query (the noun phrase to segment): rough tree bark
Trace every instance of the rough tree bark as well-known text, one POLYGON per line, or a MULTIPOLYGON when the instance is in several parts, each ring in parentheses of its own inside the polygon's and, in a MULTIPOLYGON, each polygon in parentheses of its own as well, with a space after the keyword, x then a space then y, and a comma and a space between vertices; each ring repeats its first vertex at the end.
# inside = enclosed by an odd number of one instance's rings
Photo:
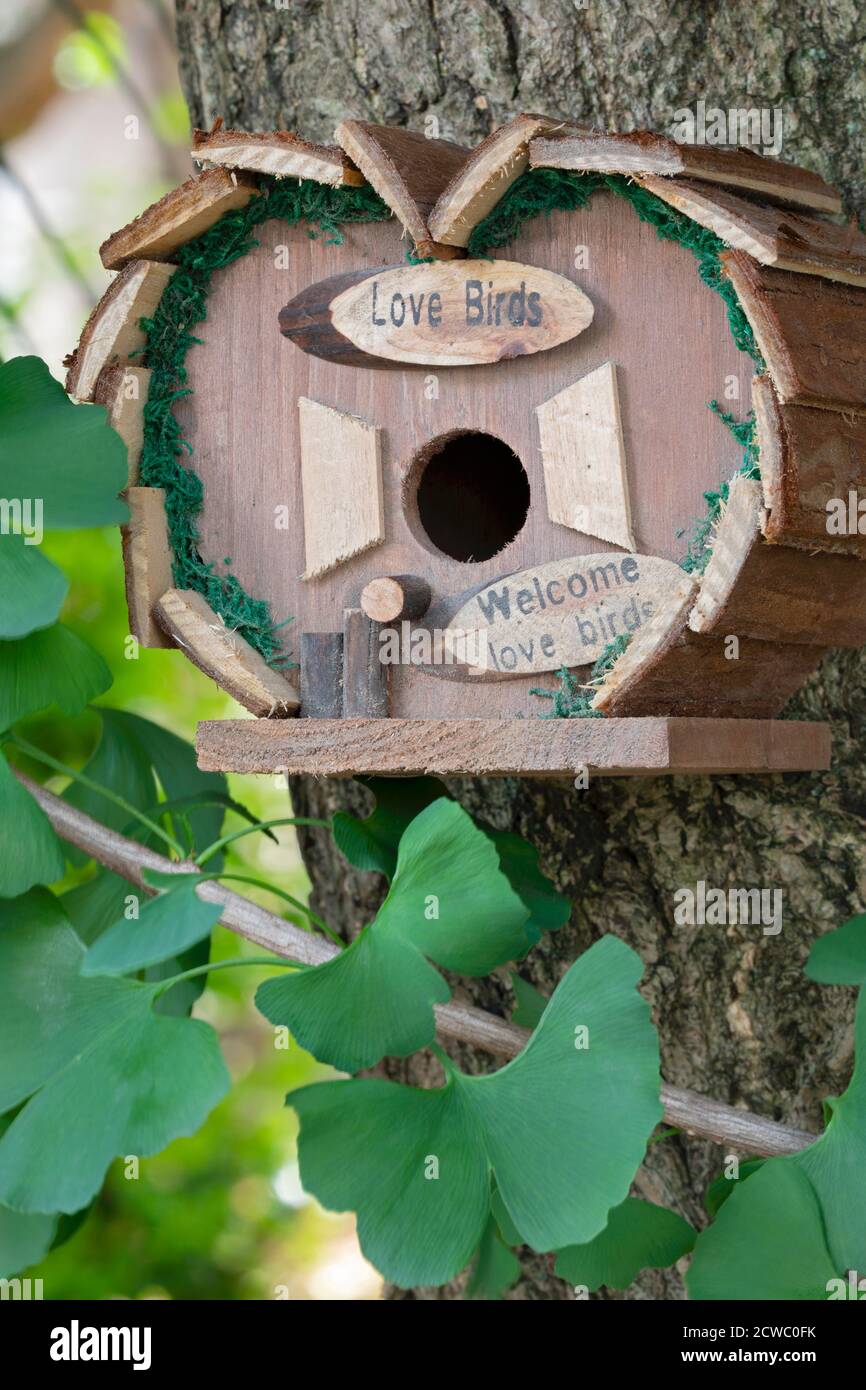
MULTIPOLYGON (((573 958, 604 932, 616 932, 638 949, 646 964, 644 992, 656 1010, 666 1079, 814 1130, 821 1125, 821 1097, 845 1087, 852 1058, 852 991, 813 986, 800 973, 811 939, 863 906, 866 896, 866 707, 864 655, 832 653, 789 712, 834 722, 834 764, 827 776, 758 778, 595 780, 587 791, 519 780, 454 783, 452 789, 470 810, 527 836, 539 849, 545 870, 575 903, 570 926, 532 953, 525 971, 542 989, 550 990, 573 958), (763 937, 755 927, 673 927, 673 892, 702 878, 713 885, 782 887, 785 923, 780 937, 763 937)), ((281 126, 324 140, 345 115, 421 128, 425 115, 437 114, 443 136, 470 143, 519 110, 535 110, 623 129, 643 124, 665 129, 676 110, 704 97, 708 105, 783 108, 786 157, 810 165, 842 188, 851 210, 866 210, 864 127, 866 123, 866 31, 854 0, 768 0, 696 6, 685 0, 349 0, 177 0, 181 75, 194 120, 204 126, 220 114, 229 125, 251 129, 281 126)), ((701 1223, 703 1191, 724 1156, 715 1146, 678 1137, 652 1147, 637 1188, 701 1223)), ((349 935, 368 919, 381 891, 376 876, 349 873, 324 836, 303 843, 317 908, 349 935)), ((353 785, 301 780, 292 789, 299 813, 321 815, 340 805, 363 806, 365 794, 353 785)), ((535 1258, 511 1298, 566 1299, 571 1291, 552 1276, 550 1259, 535 1258)), ((676 1271, 643 1276, 622 1298, 683 1297, 681 1277, 676 1271)), ((482 1006, 503 1012, 510 1004, 508 984, 495 978, 467 991, 482 1006)), ((389 1069, 392 1075, 424 1081, 435 1065, 423 1056, 389 1069)), ((459 1297, 458 1285, 396 1297, 459 1297)), ((483 1069, 490 1059, 461 1055, 464 1067, 483 1069)))

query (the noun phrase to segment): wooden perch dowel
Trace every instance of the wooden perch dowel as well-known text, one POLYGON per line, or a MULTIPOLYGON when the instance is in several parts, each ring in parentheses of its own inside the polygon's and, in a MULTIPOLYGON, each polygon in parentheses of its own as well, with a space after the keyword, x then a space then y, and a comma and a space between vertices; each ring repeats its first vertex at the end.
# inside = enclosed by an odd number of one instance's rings
POLYGON ((300 699, 295 689, 283 675, 269 667, 260 654, 238 633, 230 630, 199 593, 189 590, 170 589, 161 595, 154 609, 155 619, 174 643, 182 649, 193 663, 232 697, 256 716, 283 718, 297 713, 300 699))
POLYGON ((361 186, 365 181, 362 174, 354 168, 345 153, 336 146, 316 144, 283 130, 252 133, 220 127, 210 132, 197 129, 193 132, 192 158, 199 164, 266 174, 277 178, 292 177, 333 186, 361 186))
POLYGON ((377 578, 368 583, 361 594, 360 605, 367 616, 374 621, 384 624, 420 618, 428 609, 431 599, 431 588, 426 580, 416 575, 397 575, 377 578))
POLYGON ((131 261, 112 282, 89 316, 75 350, 65 364, 68 368, 66 390, 75 399, 91 401, 101 371, 110 364, 141 365, 141 351, 145 346, 145 335, 139 324, 142 318, 152 316, 175 269, 171 264, 150 260, 131 261))
POLYGON ((530 163, 532 168, 545 167, 631 175, 678 175, 713 183, 719 183, 796 206, 831 213, 841 212, 841 199, 838 192, 813 171, 754 153, 750 149, 679 143, 665 136, 646 131, 617 134, 585 131, 556 138, 537 138, 530 143, 530 163))
POLYGON ((168 260, 178 248, 210 228, 228 211, 242 207, 258 192, 255 178, 245 173, 236 174, 222 169, 214 169, 189 179, 169 192, 125 227, 116 232, 101 245, 100 254, 104 266, 109 269, 118 269, 133 259, 168 260))
MULTIPOLYGON (((661 1093, 665 1123, 683 1129, 687 1134, 719 1143, 742 1155, 777 1155, 799 1152, 819 1136, 662 1082, 661 1093)), ((16 775, 35 799, 60 837, 150 895, 154 890, 143 880, 143 870, 187 873, 196 870, 188 862, 174 862, 108 828, 16 770, 16 775)), ((306 932, 211 879, 197 888, 199 898, 222 905, 222 925, 282 958, 313 967, 333 958, 339 949, 331 942, 306 932)), ((438 1034, 505 1058, 516 1056, 528 1040, 529 1032, 501 1018, 465 1004, 455 1002, 434 1006, 438 1034)))

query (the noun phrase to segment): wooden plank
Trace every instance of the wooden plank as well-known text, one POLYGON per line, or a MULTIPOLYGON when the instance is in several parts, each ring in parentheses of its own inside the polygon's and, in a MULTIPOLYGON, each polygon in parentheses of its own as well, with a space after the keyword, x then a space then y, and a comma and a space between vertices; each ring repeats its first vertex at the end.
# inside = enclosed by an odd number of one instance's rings
POLYGON ((454 635, 457 666, 431 666, 428 673, 446 678, 502 679, 593 664, 615 638, 637 631, 670 602, 683 586, 683 572, 677 564, 659 557, 610 552, 550 562, 473 587, 454 597, 441 601, 426 615, 425 627, 454 635))
POLYGON ((343 625, 343 717, 389 718, 389 667, 380 660, 379 623, 372 621, 361 608, 345 609, 343 625))
POLYGON ((762 263, 787 271, 814 275, 858 286, 866 286, 866 238, 853 220, 844 225, 805 217, 771 204, 760 204, 699 182, 645 175, 636 180, 646 189, 700 225, 712 231, 730 247, 744 251, 762 263))
POLYGON ((866 416, 840 414, 820 409, 780 403, 767 376, 753 379, 752 396, 765 509, 764 532, 767 541, 817 550, 852 554, 866 560, 866 416), (828 502, 843 504, 845 535, 828 528, 828 502))
POLYGON ((736 291, 781 401, 866 414, 866 289, 830 282, 812 276, 796 275, 763 266, 740 250, 722 253, 723 270, 736 291))
POLYGON ((573 777, 584 768, 597 775, 748 773, 824 770, 829 766, 830 728, 823 724, 793 721, 723 720, 708 718, 678 720, 663 718, 542 720, 501 718, 462 720, 375 720, 221 721, 199 722, 197 737, 198 764, 201 769, 253 773, 286 772, 326 776, 393 775, 573 777))
POLYGON ((235 700, 258 717, 283 718, 297 713, 299 700, 296 690, 283 675, 269 667, 260 654, 237 632, 227 628, 221 616, 213 611, 202 596, 196 591, 169 589, 159 599, 154 608, 154 617, 164 631, 192 662, 235 700))
POLYGON ((491 211, 529 164, 529 142, 538 135, 580 129, 574 125, 541 115, 521 113, 495 130, 472 151, 439 196, 429 217, 429 233, 437 242, 459 247, 466 246, 475 227, 491 211))
POLYGON ((306 718, 324 719, 337 719, 342 717, 343 703, 342 691, 343 669, 343 632, 314 633, 305 631, 301 636, 300 647, 300 665, 301 715, 306 718))
POLYGON ((430 585, 425 579, 416 575, 395 575, 376 578, 367 584, 361 594, 360 605, 369 618, 381 624, 420 618, 428 609, 431 599, 430 585))
POLYGON ((740 476, 734 479, 714 538, 712 552, 689 623, 691 631, 718 635, 737 634, 773 642, 815 644, 816 635, 828 645, 858 647, 866 643, 866 565, 852 555, 810 554, 787 546, 767 544, 762 535, 763 497, 760 482, 740 476))
POLYGON ((129 487, 126 496, 129 507, 129 520, 122 528, 123 559, 130 633, 146 648, 166 648, 174 645, 155 619, 154 610, 159 599, 172 586, 172 559, 168 536, 164 489, 129 487))
POLYGON ((385 266, 371 272, 354 272, 309 286, 279 312, 280 332, 304 351, 327 360, 371 368, 401 364, 447 367, 487 364, 547 350, 579 335, 593 319, 593 303, 572 281, 554 272, 510 261, 463 260, 459 262, 385 266))
POLYGON ((149 394, 151 372, 147 368, 115 365, 103 368, 98 377, 93 393, 93 401, 107 407, 108 422, 120 435, 127 447, 128 469, 127 486, 134 486, 138 480, 138 470, 143 444, 144 410, 149 394))
POLYGON ((691 600, 690 596, 661 613, 638 633, 601 683, 593 706, 610 717, 638 717, 658 714, 681 717, 712 715, 719 718, 773 718, 820 662, 826 648, 804 644, 782 644, 739 636, 736 658, 729 655, 732 650, 725 637, 693 633, 687 625, 691 600))
POLYGON ((384 523, 380 429, 363 420, 302 396, 298 402, 300 421, 300 442, 306 567, 304 580, 314 579, 384 540, 384 523))
POLYGON ((633 551, 636 547, 633 531, 615 365, 609 361, 536 407, 549 519, 633 551))
POLYGON ((469 153, 468 149, 450 141, 429 139, 417 132, 355 120, 341 122, 335 132, 335 139, 400 221, 420 254, 448 258, 461 253, 455 248, 436 242, 428 229, 427 220, 441 192, 462 166, 469 153))
POLYGON ((126 365, 141 364, 140 350, 145 347, 145 337, 140 325, 141 318, 152 316, 175 269, 172 265, 156 261, 131 261, 112 282, 89 316, 75 351, 64 361, 67 368, 66 388, 69 394, 79 400, 92 400, 99 374, 107 365, 120 364, 126 365))
POLYGON ((178 248, 213 226, 225 212, 244 206, 258 192, 255 177, 243 173, 237 174, 221 169, 214 169, 189 179, 170 191, 126 226, 113 234, 99 248, 104 267, 118 270, 133 259, 168 260, 178 248))
POLYGON ((221 124, 209 132, 196 129, 193 133, 192 157, 197 163, 231 169, 242 169, 279 178, 294 177, 333 186, 361 186, 365 181, 362 174, 354 168, 343 150, 333 145, 320 145, 283 130, 252 133, 224 128, 221 124))
POLYGON ((665 136, 646 131, 615 134, 589 131, 555 138, 536 138, 530 143, 530 166, 633 175, 681 175, 707 182, 720 183, 800 207, 831 213, 841 212, 841 199, 838 192, 813 171, 757 154, 749 149, 702 145, 680 144, 665 136))

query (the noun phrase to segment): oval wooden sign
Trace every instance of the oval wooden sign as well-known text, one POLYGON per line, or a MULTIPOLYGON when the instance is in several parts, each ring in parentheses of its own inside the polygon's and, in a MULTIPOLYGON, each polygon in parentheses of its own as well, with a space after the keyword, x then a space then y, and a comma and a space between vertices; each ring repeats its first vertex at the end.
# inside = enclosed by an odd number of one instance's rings
POLYGON ((569 279, 549 270, 510 261, 458 260, 388 267, 332 278, 307 288, 279 313, 281 332, 308 353, 354 365, 419 365, 441 367, 486 364, 547 350, 573 338, 591 323, 594 311, 590 298, 569 279))
POLYGON ((454 664, 424 666, 428 673, 492 679, 558 670, 592 664, 616 637, 638 632, 664 602, 671 600, 689 578, 677 564, 660 557, 614 552, 606 552, 550 562, 475 587, 430 611, 418 627, 441 632, 440 649, 452 646, 454 664))

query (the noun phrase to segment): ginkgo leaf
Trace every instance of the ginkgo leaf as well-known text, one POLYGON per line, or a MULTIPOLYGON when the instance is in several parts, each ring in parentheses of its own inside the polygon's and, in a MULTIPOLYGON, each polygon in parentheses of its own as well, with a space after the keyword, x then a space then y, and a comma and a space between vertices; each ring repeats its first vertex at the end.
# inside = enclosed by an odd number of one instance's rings
POLYGON ((15 778, 4 756, 0 752, 0 898, 14 898, 36 885, 52 883, 61 878, 65 870, 64 854, 59 841, 43 811, 30 794, 15 778))
POLYGON ((332 832, 336 844, 352 866, 363 871, 378 871, 391 880, 396 869, 398 848, 401 836, 413 819, 432 802, 448 795, 444 785, 434 777, 400 779, 388 778, 359 779, 375 797, 376 804, 370 815, 362 820, 344 811, 337 811, 332 818, 332 832))
POLYGON ((511 1021, 519 1026, 533 1030, 540 1021, 548 1002, 548 998, 527 981, 523 980, 516 972, 511 971, 511 981, 517 1004, 511 1016, 511 1021))
POLYGON ((34 546, 27 543, 21 534, 2 534, 0 538, 0 639, 17 639, 35 630, 49 626, 56 621, 68 590, 68 581, 61 571, 34 546))
POLYGON ((222 912, 221 904, 203 901, 195 893, 201 882, 201 875, 143 871, 144 881, 159 890, 158 896, 143 901, 137 919, 122 916, 88 948, 81 970, 85 976, 127 974, 178 956, 210 935, 222 912))
POLYGON ((127 486, 128 473, 126 446, 118 434, 107 424, 107 410, 101 405, 72 403, 61 385, 51 376, 45 363, 35 356, 14 358, 0 366, 0 497, 42 499, 44 529, 66 529, 120 523, 128 518, 128 509, 118 494, 127 486))
POLYGON ((739 1164, 737 1176, 732 1178, 722 1174, 712 1182, 705 1193, 704 1204, 709 1216, 714 1217, 736 1189, 738 1184, 746 1181, 751 1175, 762 1167, 766 1160, 760 1158, 745 1161, 739 1164))
POLYGON ((674 1212, 641 1199, 629 1197, 610 1212, 607 1226, 589 1243, 564 1248, 557 1253, 555 1269, 557 1275, 572 1284, 594 1291, 603 1286, 618 1289, 626 1289, 644 1268, 667 1268, 693 1248, 697 1233, 690 1224, 674 1212))
POLYGON ((353 1072, 372 1065, 386 1055, 405 1056, 432 1041, 435 1030, 433 1004, 448 1002, 451 989, 431 963, 471 976, 484 975, 504 961, 524 955, 530 944, 525 928, 529 912, 501 872, 495 846, 456 802, 441 798, 417 815, 400 840, 397 866, 389 893, 377 916, 340 955, 326 963, 267 981, 257 990, 256 1005, 271 1023, 288 1026, 301 1046, 341 1070, 353 1072))
POLYGON ((214 1031, 202 1022, 164 1016, 153 1012, 160 985, 102 977, 87 979, 80 974, 84 950, 55 898, 43 890, 0 906, 0 1114, 26 1102, 0 1141, 0 1203, 20 1212, 73 1212, 85 1206, 99 1189, 110 1161, 119 1154, 149 1156, 179 1135, 193 1134, 228 1088, 229 1080, 214 1031))
MULTIPOLYGON (((444 785, 435 778, 422 777, 406 779, 359 779, 376 796, 376 807, 363 821, 344 812, 334 814, 332 825, 335 842, 352 865, 360 870, 377 870, 390 879, 395 873, 400 838, 413 819, 432 801, 449 795, 444 785)), ((567 921, 570 914, 570 902, 539 869, 537 850, 519 835, 496 830, 476 820, 475 825, 492 840, 498 851, 502 871, 531 913, 525 927, 532 945, 538 941, 543 931, 557 929, 567 921)))
POLYGON ((0 1205, 0 1278, 8 1278, 19 1273, 42 1260, 53 1244, 57 1230, 59 1219, 58 1214, 37 1214, 16 1212, 0 1205))
POLYGON ((112 681, 111 673, 103 659, 92 647, 63 625, 55 624, 15 641, 0 641, 0 731, 5 730, 24 716, 55 704, 67 715, 77 714, 96 696, 108 689, 112 681))
POLYGON ((466 1286, 466 1298, 479 1300, 498 1300, 520 1277, 521 1269, 520 1262, 502 1238, 495 1219, 492 1214, 488 1220, 473 1263, 472 1271, 466 1286))
POLYGON ((537 1251, 589 1242, 607 1224, 609 1210, 624 1200, 653 1128, 661 1118, 658 1043, 648 1006, 636 990, 643 964, 624 942, 609 936, 596 943, 573 964, 553 995, 542 1020, 523 1052, 493 1075, 467 1076, 448 1064, 446 1085, 427 1091, 372 1078, 321 1083, 292 1092, 286 1100, 300 1115, 299 1158, 302 1185, 328 1209, 357 1211, 359 1238, 366 1257, 389 1279, 401 1286, 442 1283, 455 1276, 477 1249, 489 1217, 492 1179, 514 1226, 537 1251))
POLYGON ((866 984, 866 914, 861 914, 850 919, 838 928, 819 938, 813 943, 805 969, 807 977, 817 982, 829 984, 866 984))
POLYGON ((827 1299, 828 1282, 839 1275, 827 1247, 820 1204, 806 1174, 791 1158, 771 1159, 734 1191, 720 1210, 712 1225, 698 1236, 686 1282, 690 1297, 696 1300, 758 1300, 827 1299))
POLYGON ((838 1270, 856 1269, 862 1271, 866 1254, 866 1188, 863 1175, 866 1170, 866 993, 860 990, 855 1021, 855 1067, 849 1086, 843 1094, 832 1102, 831 1117, 823 1134, 816 1142, 794 1156, 792 1160, 808 1177, 820 1204, 829 1250, 838 1270))

